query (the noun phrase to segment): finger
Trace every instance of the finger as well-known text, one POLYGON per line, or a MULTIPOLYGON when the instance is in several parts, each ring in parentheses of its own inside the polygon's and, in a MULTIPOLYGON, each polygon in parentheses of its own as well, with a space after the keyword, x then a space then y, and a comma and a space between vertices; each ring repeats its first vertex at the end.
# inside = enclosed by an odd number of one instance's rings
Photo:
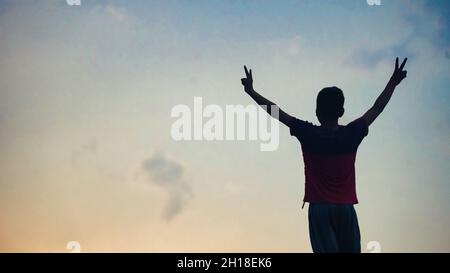
POLYGON ((249 73, 251 80, 252 78, 252 69, 250 69, 249 73))
POLYGON ((246 77, 249 77, 249 73, 246 66, 244 64, 244 66, 246 77))
POLYGON ((404 70, 403 69, 406 63, 408 58, 405 58, 400 67, 400 70, 404 70))
POLYGON ((395 70, 398 70, 399 66, 399 58, 397 57, 396 59, 395 70))

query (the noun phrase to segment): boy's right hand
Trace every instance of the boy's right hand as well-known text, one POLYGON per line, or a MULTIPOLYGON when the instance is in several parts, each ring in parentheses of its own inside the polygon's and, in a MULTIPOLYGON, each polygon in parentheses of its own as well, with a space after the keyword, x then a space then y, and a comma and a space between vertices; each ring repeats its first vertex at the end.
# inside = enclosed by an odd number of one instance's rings
POLYGON ((407 59, 406 57, 399 68, 399 59, 397 56, 396 60, 395 69, 392 76, 390 80, 395 86, 399 84, 407 75, 407 71, 403 69, 406 63, 407 59))
POLYGON ((245 92, 249 93, 253 91, 253 85, 252 70, 248 71, 246 66, 244 64, 245 75, 246 73, 246 78, 242 78, 241 81, 241 82, 244 87, 245 92))

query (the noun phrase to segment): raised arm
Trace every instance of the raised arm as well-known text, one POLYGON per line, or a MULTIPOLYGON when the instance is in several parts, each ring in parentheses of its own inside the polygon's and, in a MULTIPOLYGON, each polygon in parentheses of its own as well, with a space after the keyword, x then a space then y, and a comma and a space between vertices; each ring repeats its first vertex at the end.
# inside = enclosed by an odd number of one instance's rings
POLYGON ((381 94, 377 99, 374 104, 362 117, 366 122, 368 126, 380 115, 389 101, 396 87, 407 75, 407 71, 403 69, 406 63, 407 59, 406 57, 399 68, 399 60, 400 59, 396 58, 395 70, 394 70, 393 74, 390 79, 385 88, 381 94))
POLYGON ((253 85, 252 70, 248 71, 246 66, 244 66, 246 77, 241 79, 241 82, 244 87, 245 92, 257 103, 267 111, 269 115, 277 119, 285 125, 290 126, 294 118, 282 110, 274 103, 262 96, 253 89, 253 85), (272 111, 272 110, 278 109, 278 114, 272 111))

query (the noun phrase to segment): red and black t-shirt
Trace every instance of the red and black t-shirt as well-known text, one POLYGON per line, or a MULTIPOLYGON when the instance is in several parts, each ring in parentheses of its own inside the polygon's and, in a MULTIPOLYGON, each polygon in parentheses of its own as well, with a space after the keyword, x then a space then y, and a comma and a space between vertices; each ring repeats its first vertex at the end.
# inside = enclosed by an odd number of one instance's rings
POLYGON ((368 133, 368 126, 364 119, 358 119, 345 126, 340 126, 335 130, 321 127, 295 118, 290 127, 290 133, 300 141, 303 153, 305 172, 305 194, 304 201, 311 203, 358 204, 355 185, 355 161, 357 149, 362 140, 368 133))

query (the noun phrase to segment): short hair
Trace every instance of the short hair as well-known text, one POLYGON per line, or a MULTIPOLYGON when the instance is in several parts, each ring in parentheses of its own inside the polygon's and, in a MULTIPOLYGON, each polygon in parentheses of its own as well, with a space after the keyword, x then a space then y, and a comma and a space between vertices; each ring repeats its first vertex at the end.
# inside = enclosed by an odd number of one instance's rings
POLYGON ((345 98, 342 90, 337 87, 333 86, 334 87, 328 87, 324 88, 318 93, 316 103, 316 114, 320 122, 327 121, 331 121, 336 120, 343 115, 344 111, 344 104, 345 98))

